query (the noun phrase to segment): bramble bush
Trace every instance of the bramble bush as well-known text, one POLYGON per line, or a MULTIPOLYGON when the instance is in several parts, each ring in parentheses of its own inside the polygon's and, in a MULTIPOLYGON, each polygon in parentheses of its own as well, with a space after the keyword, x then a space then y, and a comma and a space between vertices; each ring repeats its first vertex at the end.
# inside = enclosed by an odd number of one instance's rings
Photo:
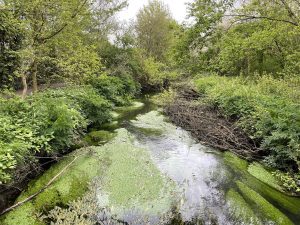
POLYGON ((296 77, 281 79, 276 79, 269 76, 265 76, 249 80, 241 77, 230 78, 226 77, 209 76, 195 79, 195 83, 199 91, 206 95, 206 100, 211 104, 221 109, 228 117, 236 119, 238 123, 260 146, 268 155, 265 160, 270 166, 283 170, 299 171, 300 167, 300 80, 296 77))

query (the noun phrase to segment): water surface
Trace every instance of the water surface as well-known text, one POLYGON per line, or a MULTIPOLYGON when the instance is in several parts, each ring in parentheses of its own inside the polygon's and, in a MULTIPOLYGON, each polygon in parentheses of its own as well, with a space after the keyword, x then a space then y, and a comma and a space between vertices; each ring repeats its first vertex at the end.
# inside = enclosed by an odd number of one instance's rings
MULTIPOLYGON (((11 213, 7 217, 3 224, 33 224, 33 216, 39 218, 42 213, 43 223, 66 224, 70 223, 95 224, 100 222, 104 224, 237 224, 300 224, 300 199, 285 195, 253 177, 247 171, 249 163, 230 153, 223 153, 217 150, 204 146, 196 141, 190 134, 182 129, 171 124, 150 101, 145 100, 143 104, 137 104, 133 107, 118 110, 113 125, 105 128, 115 132, 115 138, 108 143, 98 147, 91 148, 88 155, 84 155, 79 163, 70 168, 53 186, 42 195, 11 213), (68 199, 68 207, 64 201, 56 198, 68 199), (50 202, 49 193, 53 198, 50 202), (82 182, 88 178, 89 182, 82 182), (38 217, 35 211, 39 211, 38 217), (75 192, 71 190, 82 190, 75 192)), ((47 182, 47 173, 33 182, 31 186, 20 198, 21 199, 47 182)), ((79 150, 76 154, 83 154, 83 150, 79 150)), ((55 171, 56 167, 63 167, 59 165, 51 169, 55 171)))

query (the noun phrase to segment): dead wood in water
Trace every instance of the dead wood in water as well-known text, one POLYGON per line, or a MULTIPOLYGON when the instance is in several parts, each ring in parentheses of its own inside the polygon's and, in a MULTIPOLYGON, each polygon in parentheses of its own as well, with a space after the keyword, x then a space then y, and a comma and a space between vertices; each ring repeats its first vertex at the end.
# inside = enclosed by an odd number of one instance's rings
POLYGON ((27 202, 31 200, 44 191, 56 181, 71 165, 77 160, 78 156, 77 156, 67 165, 57 174, 41 189, 37 192, 28 197, 22 201, 18 202, 12 206, 6 209, 0 213, 0 215, 3 215, 11 211, 27 202))
POLYGON ((199 101, 200 95, 192 89, 181 89, 177 97, 172 104, 165 107, 165 112, 174 123, 179 126, 192 133, 192 135, 204 144, 222 150, 227 150, 232 151, 244 158, 251 159, 256 158, 260 158, 260 151, 256 146, 254 141, 249 138, 242 129, 238 127, 235 123, 225 118, 219 110, 199 101))

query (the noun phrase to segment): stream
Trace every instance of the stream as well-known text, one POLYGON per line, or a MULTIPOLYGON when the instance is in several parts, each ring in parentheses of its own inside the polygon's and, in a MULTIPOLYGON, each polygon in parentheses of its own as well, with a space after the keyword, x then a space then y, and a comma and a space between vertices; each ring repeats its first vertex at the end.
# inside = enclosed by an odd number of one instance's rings
POLYGON ((157 107, 146 99, 130 107, 119 109, 115 115, 115 121, 104 129, 114 134, 107 143, 77 150, 64 160, 53 166, 39 178, 31 182, 29 186, 16 201, 20 201, 38 190, 77 155, 77 160, 51 187, 30 201, 0 219, 0 224, 89 224, 203 224, 207 225, 254 224, 300 224, 300 198, 285 195, 267 182, 268 172, 260 165, 256 163, 251 164, 228 152, 223 152, 204 146, 198 142, 186 131, 170 123, 157 107), (260 175, 255 174, 256 170, 266 175, 261 179, 260 175))

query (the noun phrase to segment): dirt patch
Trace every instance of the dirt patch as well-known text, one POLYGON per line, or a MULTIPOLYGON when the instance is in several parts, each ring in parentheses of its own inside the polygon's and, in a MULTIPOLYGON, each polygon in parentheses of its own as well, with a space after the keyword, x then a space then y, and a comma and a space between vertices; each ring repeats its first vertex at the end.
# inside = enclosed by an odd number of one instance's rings
POLYGON ((201 99, 203 97, 190 87, 185 89, 181 89, 173 103, 166 106, 164 110, 172 122, 188 131, 203 144, 222 150, 227 150, 232 151, 244 158, 249 159, 254 159, 261 158, 262 153, 256 145, 254 141, 250 139, 244 131, 236 125, 235 121, 225 118, 219 110, 202 102, 201 99))

